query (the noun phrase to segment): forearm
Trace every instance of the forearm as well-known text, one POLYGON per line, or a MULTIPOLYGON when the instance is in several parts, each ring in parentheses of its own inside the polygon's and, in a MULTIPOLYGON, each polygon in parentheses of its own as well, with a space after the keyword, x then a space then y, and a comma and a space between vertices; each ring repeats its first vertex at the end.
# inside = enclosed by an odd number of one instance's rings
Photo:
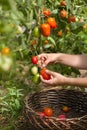
POLYGON ((86 78, 82 78, 78 77, 80 78, 66 78, 65 81, 65 85, 77 86, 82 87, 87 87, 87 76, 86 78))
POLYGON ((87 69, 87 55, 86 54, 82 55, 73 55, 60 53, 58 54, 56 55, 58 55, 57 58, 56 62, 62 64, 76 68, 81 69, 87 69))

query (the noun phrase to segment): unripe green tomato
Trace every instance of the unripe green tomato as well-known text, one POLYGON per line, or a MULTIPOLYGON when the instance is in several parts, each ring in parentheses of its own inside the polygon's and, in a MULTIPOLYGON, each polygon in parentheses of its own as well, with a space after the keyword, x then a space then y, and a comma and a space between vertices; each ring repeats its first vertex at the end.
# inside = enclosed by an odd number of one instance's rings
POLYGON ((33 79, 32 79, 35 84, 39 84, 40 82, 40 76, 38 72, 37 74, 33 76, 33 79))
POLYGON ((34 38, 35 37, 39 37, 40 36, 40 32, 38 27, 35 27, 33 31, 34 38))
POLYGON ((38 67, 37 66, 33 66, 31 69, 31 73, 34 75, 36 75, 38 72, 38 67))
POLYGON ((0 70, 5 71, 9 71, 11 67, 13 62, 11 57, 6 56, 4 55, 0 55, 0 70))

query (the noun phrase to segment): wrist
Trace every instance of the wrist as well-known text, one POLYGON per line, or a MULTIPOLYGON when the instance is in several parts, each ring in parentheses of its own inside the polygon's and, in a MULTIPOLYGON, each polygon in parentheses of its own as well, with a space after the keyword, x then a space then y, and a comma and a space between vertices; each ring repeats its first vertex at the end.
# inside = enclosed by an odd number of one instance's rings
POLYGON ((55 64, 56 63, 62 63, 63 57, 64 54, 60 53, 59 52, 56 56, 55 64))

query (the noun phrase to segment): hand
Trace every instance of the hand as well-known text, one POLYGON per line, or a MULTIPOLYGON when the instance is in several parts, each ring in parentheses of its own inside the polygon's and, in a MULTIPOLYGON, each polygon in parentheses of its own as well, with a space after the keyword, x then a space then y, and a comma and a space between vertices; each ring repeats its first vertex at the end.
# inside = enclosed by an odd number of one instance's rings
POLYGON ((38 55, 38 60, 39 58, 38 62, 38 66, 41 68, 43 68, 47 66, 48 64, 55 63, 57 58, 57 54, 55 53, 48 53, 50 54, 46 53, 41 53, 43 54, 38 55))
POLYGON ((46 84, 53 86, 60 85, 64 85, 66 81, 67 78, 64 76, 58 73, 48 70, 46 70, 46 73, 51 75, 51 79, 49 80, 44 80, 42 76, 40 74, 41 81, 46 84))

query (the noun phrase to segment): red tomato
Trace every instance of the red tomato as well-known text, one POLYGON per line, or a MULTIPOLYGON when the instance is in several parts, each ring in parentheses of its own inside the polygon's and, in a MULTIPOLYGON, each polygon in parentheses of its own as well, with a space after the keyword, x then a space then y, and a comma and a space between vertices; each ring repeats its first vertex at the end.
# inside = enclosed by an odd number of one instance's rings
POLYGON ((46 16, 50 16, 51 13, 49 9, 43 9, 43 14, 46 16))
POLYGON ((62 0, 60 4, 62 5, 60 6, 66 6, 66 1, 64 0, 63 1, 62 0))
POLYGON ((40 71, 40 73, 43 78, 43 79, 47 80, 51 79, 51 75, 47 74, 46 71, 48 69, 44 68, 40 71))
POLYGON ((44 112, 46 116, 52 116, 53 115, 53 111, 52 108, 48 107, 46 107, 45 109, 44 107, 44 112))
POLYGON ((76 22, 76 18, 73 16, 69 16, 68 18, 68 22, 71 23, 72 22, 76 22))
POLYGON ((58 116, 59 120, 65 120, 66 118, 67 117, 63 114, 58 116))
POLYGON ((32 56, 31 60, 33 64, 37 64, 38 62, 38 57, 36 56, 32 56))
POLYGON ((44 112, 36 112, 40 115, 40 119, 44 118, 46 116, 44 112))
POLYGON ((47 22, 50 26, 52 28, 56 28, 57 26, 57 24, 55 18, 51 17, 50 16, 47 20, 47 22))
POLYGON ((50 34, 50 30, 51 32, 50 27, 50 25, 46 23, 44 23, 40 25, 41 34, 46 37, 48 37, 50 34))

